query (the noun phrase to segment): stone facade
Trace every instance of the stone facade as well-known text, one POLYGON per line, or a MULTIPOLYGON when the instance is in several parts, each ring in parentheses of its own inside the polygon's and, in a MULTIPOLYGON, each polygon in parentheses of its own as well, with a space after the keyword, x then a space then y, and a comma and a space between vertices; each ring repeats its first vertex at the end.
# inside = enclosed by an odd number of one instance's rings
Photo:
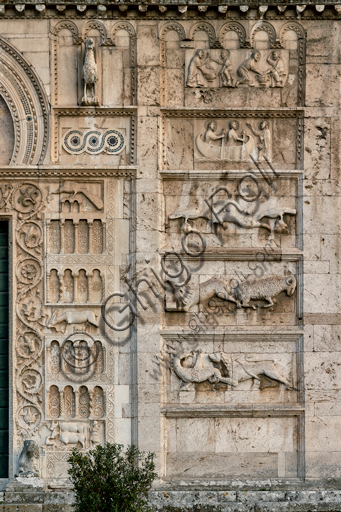
POLYGON ((71 509, 72 497, 67 478, 67 459, 73 446, 85 450, 105 442, 136 443, 141 450, 156 452, 159 478, 150 497, 155 510, 341 510, 340 487, 341 376, 339 251, 340 211, 340 7, 336 5, 218 5, 78 4, 8 4, 0 6, 0 126, 0 220, 9 221, 11 246, 10 301, 10 386, 9 479, 1 480, 5 510, 55 511, 71 509))

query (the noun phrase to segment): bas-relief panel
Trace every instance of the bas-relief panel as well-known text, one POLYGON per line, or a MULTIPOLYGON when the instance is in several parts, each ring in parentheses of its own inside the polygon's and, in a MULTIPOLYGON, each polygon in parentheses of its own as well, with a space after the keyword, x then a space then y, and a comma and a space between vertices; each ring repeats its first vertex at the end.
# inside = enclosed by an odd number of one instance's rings
POLYGON ((178 106, 220 108, 228 106, 239 106, 246 105, 258 108, 266 106, 294 108, 304 104, 304 79, 305 35, 302 26, 296 22, 272 23, 262 21, 251 26, 236 20, 227 22, 212 24, 208 22, 194 23, 166 23, 160 30, 163 98, 164 106, 173 107, 178 106))
POLYGON ((56 121, 55 160, 62 165, 122 165, 131 165, 134 161, 133 149, 134 145, 131 138, 133 133, 133 121, 132 114, 125 115, 124 111, 120 111, 120 116, 115 115, 115 112, 110 113, 106 112, 101 117, 101 110, 95 117, 91 111, 85 112, 81 109, 73 114, 66 111, 55 111, 56 121), (98 158, 100 155, 100 163, 98 158))
MULTIPOLYGON (((128 253, 129 241, 129 217, 124 231, 127 241, 116 249, 113 242, 117 230, 123 227, 124 182, 130 175, 128 171, 125 178, 98 179, 83 181, 72 179, 57 180, 50 177, 48 184, 42 185, 35 182, 3 182, 1 189, 1 206, 5 213, 10 207, 14 214, 15 248, 14 246, 16 305, 13 326, 15 351, 13 364, 15 393, 13 403, 15 421, 13 429, 15 459, 20 452, 24 439, 35 440, 44 452, 69 450, 76 446, 86 449, 106 440, 114 441, 113 391, 115 351, 105 336, 104 326, 100 325, 100 304, 105 291, 111 294, 118 285, 115 280, 117 260, 123 262, 128 253), (94 263, 93 247, 109 260, 102 269, 94 263), (67 261, 71 245, 78 264, 67 261), (56 218, 60 231, 48 233, 56 218), (97 220, 101 234, 90 231, 97 220), (63 228, 67 222, 73 227, 63 234, 63 228), (83 243, 82 236, 78 237, 82 231, 88 243, 83 243), (50 255, 50 243, 55 249, 50 255), (44 259, 48 264, 44 273, 44 259), (81 229, 83 218, 87 220, 81 229)), ((52 476, 52 466, 47 464, 48 475, 52 476)), ((124 242, 122 232, 119 239, 124 242)))
POLYGON ((300 235, 302 231, 299 212, 299 198, 300 176, 293 174, 275 174, 271 170, 267 171, 268 181, 254 174, 228 173, 221 176, 219 180, 172 179, 169 175, 163 181, 165 226, 164 247, 181 247, 180 241, 184 234, 193 231, 199 232, 206 242, 206 247, 211 249, 262 248, 272 246, 273 250, 287 251, 293 248, 300 248, 300 235))
POLYGON ((272 165, 276 169, 287 170, 300 169, 302 165, 301 157, 302 145, 302 112, 280 112, 268 111, 267 113, 254 111, 211 111, 186 111, 180 112, 164 111, 163 126, 164 147, 163 152, 163 169, 193 170, 222 169, 255 169, 260 164, 267 169, 272 165), (182 150, 183 146, 187 148, 186 153, 182 150))

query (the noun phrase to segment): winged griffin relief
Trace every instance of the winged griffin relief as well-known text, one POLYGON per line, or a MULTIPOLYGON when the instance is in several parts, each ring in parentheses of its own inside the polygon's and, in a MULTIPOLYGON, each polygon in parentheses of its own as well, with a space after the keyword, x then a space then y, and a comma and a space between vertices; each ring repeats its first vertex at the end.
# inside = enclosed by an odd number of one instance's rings
POLYGON ((235 358, 223 352, 208 354, 203 353, 201 349, 198 350, 172 355, 171 364, 172 369, 182 382, 181 387, 181 391, 188 391, 192 390, 195 384, 208 381, 212 384, 222 383, 235 387, 240 383, 250 379, 254 379, 261 381, 260 376, 264 376, 284 384, 289 390, 293 386, 280 374, 274 360, 253 361, 249 360, 245 357, 243 360, 235 358))

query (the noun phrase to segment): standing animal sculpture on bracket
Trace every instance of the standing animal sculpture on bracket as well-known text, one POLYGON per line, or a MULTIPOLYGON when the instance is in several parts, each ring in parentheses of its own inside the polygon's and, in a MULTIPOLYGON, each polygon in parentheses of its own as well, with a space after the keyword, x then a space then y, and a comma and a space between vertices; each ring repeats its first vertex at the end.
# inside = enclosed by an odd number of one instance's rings
POLYGON ((289 389, 293 387, 290 384, 279 372, 275 365, 275 361, 271 360, 255 361, 234 359, 230 356, 223 352, 208 354, 203 354, 201 349, 198 350, 172 356, 171 366, 176 374, 182 381, 181 391, 190 391, 195 383, 200 383, 208 380, 211 384, 223 383, 235 387, 241 382, 251 379, 255 379, 260 381, 259 375, 263 375, 271 379, 284 384, 289 389), (224 374, 229 376, 222 376, 224 374))
POLYGON ((268 308, 276 305, 275 297, 285 290, 289 297, 295 292, 296 286, 296 279, 294 275, 290 274, 289 276, 281 276, 271 275, 253 279, 248 279, 234 288, 229 285, 226 280, 221 279, 214 277, 203 283, 192 286, 188 284, 190 275, 184 283, 178 285, 169 280, 165 281, 172 287, 178 311, 191 311, 191 308, 216 296, 220 299, 236 303, 237 308, 249 308, 256 309, 256 305, 250 304, 250 300, 262 300, 268 302, 262 308, 268 308))
POLYGON ((94 49, 94 42, 92 38, 88 38, 85 44, 85 56, 83 68, 84 94, 82 101, 82 105, 90 105, 95 106, 99 105, 99 100, 96 94, 96 86, 98 79, 98 73, 97 64, 95 60, 94 49), (91 97, 87 96, 90 88, 92 94, 91 97))

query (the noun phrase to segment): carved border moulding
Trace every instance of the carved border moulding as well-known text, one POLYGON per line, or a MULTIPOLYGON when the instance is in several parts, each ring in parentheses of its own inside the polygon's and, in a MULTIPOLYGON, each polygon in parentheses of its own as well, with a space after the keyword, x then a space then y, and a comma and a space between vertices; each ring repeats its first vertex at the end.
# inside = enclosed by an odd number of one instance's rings
MULTIPOLYGON (((108 177, 119 178, 136 178, 136 166, 120 166, 116 168, 98 166, 93 166, 89 169, 82 167, 76 167, 72 168, 64 166, 53 167, 47 166, 39 166, 39 178, 60 178, 61 172, 64 178, 69 177, 74 179, 78 178, 82 180, 89 178, 104 178, 108 177)), ((15 178, 13 175, 13 166, 2 166, 0 169, 0 176, 3 178, 9 178, 14 181, 18 181, 20 179, 36 179, 38 167, 34 166, 30 167, 26 166, 22 167, 15 167, 15 178)))
POLYGON ((8 107, 12 117, 14 127, 16 143, 10 165, 28 165, 43 164, 48 146, 49 126, 48 117, 49 107, 45 92, 40 80, 29 63, 19 52, 0 36, 0 59, 1 65, 0 92, 8 107))
MULTIPOLYGON (((304 110, 301 106, 294 109, 285 108, 277 109, 246 109, 231 108, 225 109, 207 109, 161 108, 161 138, 162 142, 161 157, 162 167, 165 168, 167 164, 167 144, 165 140, 166 128, 166 119, 178 118, 183 119, 224 119, 257 118, 266 121, 273 119, 277 119, 281 118, 286 119, 292 118, 296 119, 296 132, 295 136, 296 148, 296 169, 303 169, 303 152, 302 152, 304 133, 304 110)), ((161 172, 167 172, 163 168, 161 172)), ((286 173, 291 171, 282 171, 286 173)))
POLYGON ((14 379, 13 415, 15 419, 14 436, 14 445, 19 448, 20 440, 32 437, 37 431, 43 419, 43 382, 42 367, 44 362, 43 351, 43 328, 45 324, 45 316, 43 302, 43 223, 40 215, 45 205, 47 192, 33 182, 19 182, 21 183, 3 185, 2 192, 2 208, 14 210, 17 214, 15 221, 15 237, 14 260, 18 262, 15 267, 16 290, 14 330, 16 341, 13 355, 14 379))
MULTIPOLYGON (((64 135, 62 144, 64 149, 70 154, 79 154, 85 151, 90 154, 97 154, 103 151, 109 154, 119 154, 123 149, 125 144, 123 134, 115 130, 110 130, 103 133, 96 130, 91 130, 84 132, 77 130, 72 130, 64 135), (65 139, 68 143, 70 138, 75 138, 75 144, 71 143, 65 147, 65 139), (92 137, 94 140, 91 144, 92 137)), ((93 118, 100 117, 130 117, 130 160, 129 165, 135 164, 136 152, 135 130, 137 109, 133 107, 121 108, 81 107, 77 108, 53 108, 54 122, 54 137, 53 160, 58 161, 59 154, 58 149, 60 144, 59 137, 59 118, 64 117, 89 117, 93 118)))

